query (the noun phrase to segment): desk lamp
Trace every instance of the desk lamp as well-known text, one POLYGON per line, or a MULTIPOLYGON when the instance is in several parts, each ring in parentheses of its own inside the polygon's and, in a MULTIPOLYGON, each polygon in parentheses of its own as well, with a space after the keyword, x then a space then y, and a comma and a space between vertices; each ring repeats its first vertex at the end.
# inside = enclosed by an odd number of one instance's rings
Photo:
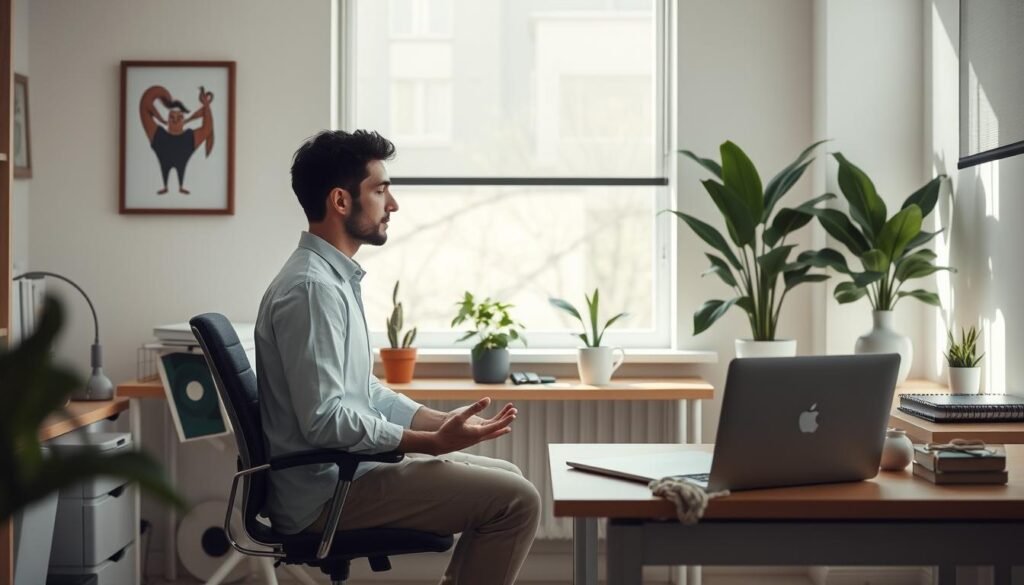
POLYGON ((84 290, 71 280, 61 275, 45 271, 32 271, 13 277, 15 281, 22 279, 37 280, 46 277, 52 277, 66 282, 75 288, 84 297, 88 304, 94 320, 95 334, 94 342, 91 348, 91 361, 92 373, 84 388, 78 389, 71 395, 73 400, 109 400, 113 398, 114 386, 108 377, 103 373, 102 364, 102 348, 99 342, 99 332, 98 321, 93 304, 84 290))

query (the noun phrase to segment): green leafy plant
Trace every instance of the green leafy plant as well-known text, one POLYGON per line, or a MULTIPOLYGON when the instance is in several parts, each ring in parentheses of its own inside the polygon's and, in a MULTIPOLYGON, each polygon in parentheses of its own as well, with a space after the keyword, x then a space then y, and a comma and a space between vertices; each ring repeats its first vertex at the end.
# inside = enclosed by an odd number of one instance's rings
POLYGON ((724 219, 731 243, 715 228, 691 215, 676 211, 670 211, 683 220, 698 237, 717 251, 719 255, 706 253, 711 265, 704 275, 715 274, 735 292, 732 299, 707 301, 694 314, 694 335, 707 329, 735 305, 746 312, 754 341, 774 341, 783 302, 788 292, 801 283, 825 281, 827 274, 809 274, 811 265, 804 260, 789 260, 796 246, 786 243, 787 236, 812 221, 814 205, 835 197, 831 194, 821 195, 793 208, 775 209, 782 198, 796 183, 813 160, 810 155, 824 140, 811 145, 763 186, 758 171, 742 149, 730 141, 720 146, 721 163, 698 156, 687 150, 678 151, 712 173, 717 180, 703 180, 703 185, 724 219))
POLYGON ((961 329, 960 343, 956 343, 952 330, 947 331, 949 348, 945 355, 948 366, 955 368, 976 368, 985 354, 977 355, 977 342, 980 332, 973 326, 968 330, 961 329))
POLYGON ((417 333, 417 328, 415 327, 405 333, 404 337, 401 336, 401 332, 404 325, 404 312, 403 305, 398 300, 398 294, 400 281, 396 281, 393 291, 393 311, 386 321, 386 328, 390 346, 392 349, 411 348, 417 333))
POLYGON ((474 355, 484 350, 499 349, 505 349, 513 341, 519 340, 526 346, 526 340, 518 330, 525 328, 523 324, 513 320, 508 312, 513 305, 490 300, 489 296, 478 303, 473 294, 467 291, 461 301, 455 304, 459 308, 456 316, 451 323, 452 328, 468 321, 472 324, 473 329, 468 331, 457 340, 461 342, 477 335, 479 340, 472 350, 474 355))
POLYGON ((82 380, 70 370, 51 364, 51 349, 64 321, 62 306, 52 297, 47 297, 37 330, 13 349, 0 351, 0 398, 4 407, 0 410, 0 501, 0 522, 5 521, 27 505, 65 487, 97 475, 114 476, 138 483, 144 489, 161 499, 178 507, 184 503, 167 482, 159 464, 145 453, 133 452, 110 456, 87 450, 69 458, 54 452, 44 457, 38 433, 44 420, 51 415, 69 417, 65 406, 73 390, 81 386, 82 380))
POLYGON ((906 281, 922 278, 941 270, 954 270, 949 267, 935 266, 936 253, 922 247, 942 231, 930 232, 922 230, 923 219, 929 215, 936 205, 945 175, 937 176, 906 198, 898 212, 889 218, 886 206, 869 177, 839 152, 833 154, 839 164, 838 183, 849 208, 849 215, 835 209, 818 209, 812 210, 827 233, 843 244, 861 262, 861 272, 849 267, 844 256, 830 247, 806 255, 804 259, 813 266, 830 267, 848 276, 849 280, 836 285, 834 296, 839 303, 850 303, 867 296, 874 310, 891 311, 900 299, 908 297, 940 307, 940 300, 935 293, 922 289, 902 290, 906 281))
POLYGON ((585 294, 591 329, 588 337, 587 325, 580 313, 573 305, 563 299, 555 298, 549 298, 549 302, 554 306, 566 312, 577 319, 583 327, 583 332, 575 335, 581 339, 586 347, 599 347, 604 334, 608 328, 619 319, 629 314, 624 312, 618 314, 609 319, 602 328, 598 328, 599 298, 599 291, 596 287, 592 297, 585 294))

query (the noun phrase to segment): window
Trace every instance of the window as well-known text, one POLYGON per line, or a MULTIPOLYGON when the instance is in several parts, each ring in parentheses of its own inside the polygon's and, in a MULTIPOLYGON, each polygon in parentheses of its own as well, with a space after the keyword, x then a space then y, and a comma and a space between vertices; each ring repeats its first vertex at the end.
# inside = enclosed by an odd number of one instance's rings
POLYGON ((348 50, 342 50, 341 127, 376 129, 395 142, 399 155, 388 165, 401 210, 393 218, 385 247, 363 247, 359 259, 370 273, 364 283, 364 300, 375 343, 384 344, 383 329, 395 280, 401 281, 407 323, 418 325, 420 347, 452 347, 460 333, 449 328, 455 305, 465 290, 515 304, 513 316, 525 323, 530 347, 576 347, 579 324, 548 305, 549 296, 563 297, 584 310, 583 294, 600 287, 604 319, 623 309, 631 315, 606 334, 605 343, 641 347, 668 347, 671 341, 671 235, 675 223, 659 211, 671 206, 666 167, 667 0, 346 0, 341 11, 348 50))

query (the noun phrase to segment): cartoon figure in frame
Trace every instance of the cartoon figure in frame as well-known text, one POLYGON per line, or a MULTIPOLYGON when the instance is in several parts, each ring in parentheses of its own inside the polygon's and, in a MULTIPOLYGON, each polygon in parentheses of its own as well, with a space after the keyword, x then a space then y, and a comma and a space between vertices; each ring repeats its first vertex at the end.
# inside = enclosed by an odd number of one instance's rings
POLYGON ((199 87, 200 108, 186 118, 185 115, 190 113, 182 102, 173 98, 168 90, 161 86, 151 86, 142 95, 139 105, 141 121, 146 135, 159 163, 164 187, 157 191, 158 196, 168 193, 168 178, 172 169, 177 172, 179 193, 186 195, 191 193, 184 186, 186 168, 193 152, 205 143, 206 156, 209 157, 214 145, 214 122, 210 106, 214 96, 212 92, 205 91, 204 87, 199 87), (168 110, 166 122, 156 106, 157 99, 168 110), (201 117, 201 125, 198 129, 186 128, 186 124, 201 117))

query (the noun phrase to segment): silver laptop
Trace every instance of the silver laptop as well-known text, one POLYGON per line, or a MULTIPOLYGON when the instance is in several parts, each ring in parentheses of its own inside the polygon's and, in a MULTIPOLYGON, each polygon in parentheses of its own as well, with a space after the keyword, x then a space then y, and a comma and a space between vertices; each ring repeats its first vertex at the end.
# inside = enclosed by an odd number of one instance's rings
POLYGON ((713 457, 708 453, 688 451, 639 457, 609 457, 572 461, 567 464, 577 469, 644 482, 665 477, 685 479, 713 491, 763 488, 872 479, 877 474, 900 361, 898 354, 736 359, 730 363, 713 457))

